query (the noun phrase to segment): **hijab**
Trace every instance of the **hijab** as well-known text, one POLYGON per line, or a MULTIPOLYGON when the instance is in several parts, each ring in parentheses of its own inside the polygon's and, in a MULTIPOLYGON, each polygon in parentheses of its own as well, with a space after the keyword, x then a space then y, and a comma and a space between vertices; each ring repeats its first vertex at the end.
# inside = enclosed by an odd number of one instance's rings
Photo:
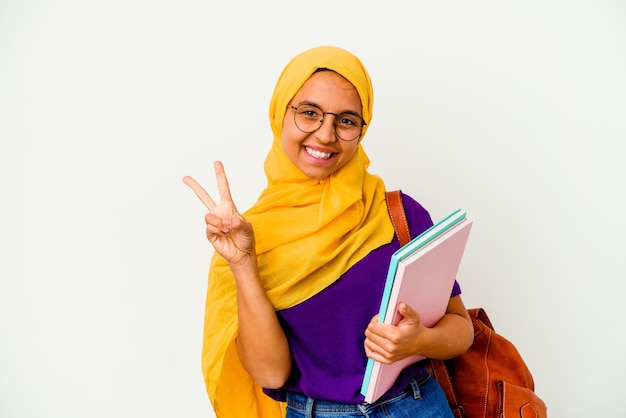
MULTIPOLYGON (((311 298, 334 282, 351 267, 373 250, 391 241, 394 231, 386 208, 384 183, 379 177, 368 173, 369 159, 360 144, 372 118, 373 92, 370 78, 364 66, 356 56, 341 48, 325 46, 310 49, 294 57, 287 65, 278 79, 270 102, 269 117, 274 140, 263 165, 268 184, 254 205, 242 214, 254 227, 260 276, 270 299, 276 310, 286 309, 311 298), (345 78, 356 88, 361 101, 364 126, 355 154, 345 165, 325 179, 309 178, 290 161, 282 147, 282 129, 287 105, 312 74, 319 69, 332 70, 345 78)), ((208 393, 218 418, 233 417, 284 417, 284 407, 263 394, 239 361, 235 344, 238 329, 235 282, 227 262, 215 252, 211 262, 206 303, 202 364, 208 393)))

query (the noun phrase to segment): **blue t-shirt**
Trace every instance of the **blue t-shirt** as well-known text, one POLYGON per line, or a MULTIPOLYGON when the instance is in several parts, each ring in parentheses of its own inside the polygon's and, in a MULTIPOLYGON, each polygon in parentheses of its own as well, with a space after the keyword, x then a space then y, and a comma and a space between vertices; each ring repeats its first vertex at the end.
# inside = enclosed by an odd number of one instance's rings
MULTIPOLYGON (((364 348, 365 330, 374 315, 378 313, 391 255, 401 246, 395 235, 392 241, 374 250, 343 274, 337 281, 313 297, 293 307, 276 312, 286 334, 293 358, 293 363, 290 378, 282 389, 264 391, 276 400, 284 400, 285 391, 293 391, 318 399, 351 404, 361 403, 365 400, 360 391, 367 362, 364 348)), ((412 238, 418 235, 433 225, 430 215, 420 204, 403 193, 402 198, 412 238)), ((391 397, 405 389, 412 378, 423 372, 424 364, 420 362, 405 368, 394 385, 383 397, 391 397)), ((456 281, 451 296, 460 295, 460 289, 456 281)))

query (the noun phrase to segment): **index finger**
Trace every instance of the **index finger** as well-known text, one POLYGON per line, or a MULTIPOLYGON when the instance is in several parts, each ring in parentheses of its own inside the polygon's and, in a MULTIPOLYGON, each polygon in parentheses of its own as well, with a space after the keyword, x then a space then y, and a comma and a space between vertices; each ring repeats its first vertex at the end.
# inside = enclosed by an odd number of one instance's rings
POLYGON ((182 181, 194 191, 194 192, 207 208, 211 212, 216 205, 208 193, 196 180, 189 176, 185 176, 182 181))

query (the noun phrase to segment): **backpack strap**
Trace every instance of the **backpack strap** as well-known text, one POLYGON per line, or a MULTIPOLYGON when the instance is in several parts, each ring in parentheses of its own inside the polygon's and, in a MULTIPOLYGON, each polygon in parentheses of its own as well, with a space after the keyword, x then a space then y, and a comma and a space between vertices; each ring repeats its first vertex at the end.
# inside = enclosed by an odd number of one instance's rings
POLYGON ((396 234, 402 246, 410 241, 411 235, 408 223, 402 201, 401 190, 395 190, 386 192, 387 208, 396 234))
POLYGON ((448 368, 446 364, 443 360, 428 359, 427 366, 432 376, 437 380, 444 392, 455 418, 464 418, 466 417, 464 409, 460 404, 456 394, 448 368))

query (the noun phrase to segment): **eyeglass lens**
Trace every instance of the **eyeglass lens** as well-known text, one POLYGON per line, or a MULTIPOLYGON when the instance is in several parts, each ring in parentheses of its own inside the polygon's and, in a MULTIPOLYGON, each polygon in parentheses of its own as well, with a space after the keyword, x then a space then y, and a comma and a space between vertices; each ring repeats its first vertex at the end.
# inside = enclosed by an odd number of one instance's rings
POLYGON ((362 119, 357 115, 349 113, 344 113, 336 115, 327 112, 325 113, 316 106, 303 104, 297 107, 290 106, 294 111, 294 118, 296 126, 302 131, 306 133, 310 133, 315 131, 320 128, 326 115, 330 114, 334 116, 334 123, 336 136, 345 141, 352 141, 359 137, 361 133, 363 125, 362 119))

